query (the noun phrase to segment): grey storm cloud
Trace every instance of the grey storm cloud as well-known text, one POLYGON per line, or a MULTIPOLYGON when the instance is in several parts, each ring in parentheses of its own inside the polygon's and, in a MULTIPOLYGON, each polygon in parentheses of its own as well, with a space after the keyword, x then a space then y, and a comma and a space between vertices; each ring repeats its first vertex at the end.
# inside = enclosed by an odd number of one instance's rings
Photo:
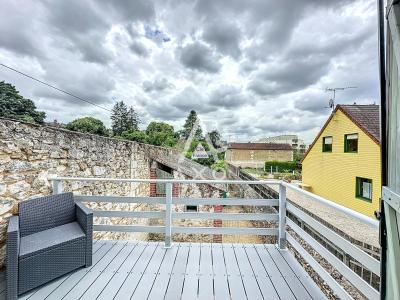
POLYGON ((0 12, 0 48, 6 49, 9 51, 17 53, 24 56, 39 57, 43 58, 45 55, 43 47, 41 46, 42 38, 40 35, 40 30, 34 21, 31 16, 41 11, 40 7, 32 8, 29 3, 22 5, 15 1, 2 1, 0 12))
POLYGON ((152 81, 147 80, 142 83, 142 87, 145 92, 160 92, 167 89, 172 88, 174 88, 174 85, 171 83, 165 78, 157 78, 152 81))
MULTIPOLYGON (((116 100, 124 100, 142 113, 145 120, 170 120, 175 127, 179 127, 190 110, 196 110, 202 120, 215 122, 215 128, 243 136, 245 140, 250 136, 289 132, 312 132, 327 113, 326 105, 330 95, 323 90, 328 86, 354 85, 359 88, 339 94, 337 103, 371 103, 378 100, 375 2, 371 0, 247 0, 227 0, 165 1, 155 0, 111 1, 79 0, 63 1, 45 0, 20 2, 11 0, 3 0, 0 11, 0 61, 109 109, 116 100), (299 118, 308 119, 302 123, 299 118)), ((8 80, 19 88, 22 94, 37 102, 39 108, 45 110, 50 106, 60 104, 64 111, 56 110, 48 111, 49 119, 55 118, 65 122, 77 116, 90 115, 95 111, 98 117, 106 116, 105 123, 109 122, 106 111, 99 113, 96 108, 26 79, 0 68, 0 80, 8 80)))
POLYGON ((137 55, 141 57, 148 57, 150 53, 150 52, 143 43, 142 43, 138 41, 133 41, 129 47, 131 51, 135 53, 137 55))
POLYGON ((155 10, 153 2, 148 0, 136 0, 134 1, 107 1, 107 6, 113 11, 117 13, 117 19, 127 21, 138 20, 151 21, 155 16, 155 10))
POLYGON ((197 41, 191 44, 187 45, 181 49, 180 58, 181 63, 185 66, 191 69, 202 71, 204 72, 215 73, 219 71, 221 67, 219 60, 216 54, 206 45, 197 41))
POLYGON ((251 98, 243 94, 241 88, 232 86, 223 85, 217 89, 212 92, 209 98, 209 103, 215 107, 232 108, 237 108, 246 104, 251 101, 251 98))
POLYGON ((302 95, 295 100, 294 105, 295 108, 304 111, 312 112, 313 113, 318 113, 325 112, 329 110, 328 105, 329 94, 326 93, 322 90, 318 91, 315 91, 302 95))
MULTIPOLYGON (((46 79, 46 81, 50 82, 55 85, 61 87, 68 92, 95 103, 103 105, 111 103, 112 101, 110 93, 115 87, 115 82, 113 78, 102 73, 100 67, 96 67, 88 71, 76 75, 73 70, 68 70, 66 69, 64 73, 59 73, 55 76, 51 75, 56 73, 51 72, 46 79), (67 80, 70 75, 74 75, 76 80, 72 81, 67 80)), ((34 96, 49 99, 58 99, 66 103, 69 103, 72 107, 88 106, 89 104, 70 97, 70 96, 42 86, 38 86, 34 91, 34 96)), ((56 64, 48 66, 49 70, 53 70, 53 68, 58 68, 56 64)))
POLYGON ((315 58, 313 59, 298 60, 286 61, 272 64, 256 74, 254 79, 250 81, 248 88, 257 94, 262 95, 275 95, 297 91, 305 88, 317 82, 322 76, 326 74, 329 69, 329 60, 315 58))
POLYGON ((241 38, 241 32, 239 28, 236 24, 232 22, 220 21, 221 22, 208 23, 205 28, 203 34, 204 39, 211 44, 214 44, 219 51, 223 54, 232 56, 234 58, 239 58, 241 54, 240 44, 241 38))

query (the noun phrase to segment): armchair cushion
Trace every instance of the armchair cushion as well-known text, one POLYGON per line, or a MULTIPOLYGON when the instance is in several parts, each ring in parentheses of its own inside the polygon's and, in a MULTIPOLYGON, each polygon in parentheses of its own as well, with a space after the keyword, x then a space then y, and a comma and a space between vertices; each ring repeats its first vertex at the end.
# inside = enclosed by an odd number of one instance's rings
POLYGON ((38 254, 42 252, 51 250, 53 248, 58 247, 64 245, 64 244, 86 239, 86 236, 80 226, 77 222, 73 222, 43 231, 32 234, 21 238, 19 259, 23 259, 30 256, 38 254))
POLYGON ((74 222, 76 218, 75 211, 75 205, 72 193, 64 193, 62 194, 52 195, 24 201, 19 204, 20 231, 22 237, 69 223, 74 222))

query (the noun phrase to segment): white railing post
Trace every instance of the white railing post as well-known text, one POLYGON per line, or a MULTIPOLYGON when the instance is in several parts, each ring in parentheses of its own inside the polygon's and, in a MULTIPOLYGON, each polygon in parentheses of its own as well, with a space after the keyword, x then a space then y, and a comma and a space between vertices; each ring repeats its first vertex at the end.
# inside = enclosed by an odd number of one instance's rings
POLYGON ((279 228, 278 245, 279 249, 286 249, 286 188, 287 187, 280 183, 279 188, 279 228))
POLYGON ((59 194, 63 192, 63 188, 62 181, 57 179, 52 179, 52 184, 53 192, 54 196, 55 194, 59 194))
POLYGON ((172 227, 172 183, 168 182, 169 183, 166 183, 166 196, 165 217, 165 248, 171 248, 172 240, 171 236, 172 234, 171 225, 172 227))

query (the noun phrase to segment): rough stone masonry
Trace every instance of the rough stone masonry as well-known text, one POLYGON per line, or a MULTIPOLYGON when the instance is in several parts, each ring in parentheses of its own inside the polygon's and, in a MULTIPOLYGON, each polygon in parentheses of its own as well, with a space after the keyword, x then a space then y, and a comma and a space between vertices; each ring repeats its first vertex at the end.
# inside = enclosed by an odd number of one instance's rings
MULTIPOLYGON (((182 167, 177 166, 177 159, 173 149, 164 148, 111 138, 75 132, 53 127, 0 118, 0 269, 4 262, 6 231, 9 216, 17 206, 18 202, 36 197, 50 194, 52 191, 51 182, 47 179, 52 176, 85 177, 134 178, 149 178, 152 159, 156 158, 164 164, 180 171, 173 171, 175 178, 194 178, 196 174, 208 174, 210 170, 203 170, 202 166, 186 160, 182 167)), ((73 182, 65 185, 63 190, 77 192, 81 194, 94 195, 149 196, 150 190, 150 184, 118 183, 105 182, 101 183, 73 182)), ((147 208, 139 204, 108 204, 88 203, 92 208, 101 209, 136 210, 142 210, 147 208)), ((128 220, 121 218, 99 218, 94 221, 101 224, 116 223, 132 224, 143 220, 128 220)), ((201 187, 192 187, 189 194, 187 188, 181 185, 179 193, 184 196, 204 196, 201 187)), ((128 238, 126 233, 102 233, 101 238, 128 238)), ((129 234, 129 238, 145 238, 142 233, 129 234)), ((209 197, 215 188, 209 187, 209 197)), ((96 233, 97 239, 101 233, 96 233)))

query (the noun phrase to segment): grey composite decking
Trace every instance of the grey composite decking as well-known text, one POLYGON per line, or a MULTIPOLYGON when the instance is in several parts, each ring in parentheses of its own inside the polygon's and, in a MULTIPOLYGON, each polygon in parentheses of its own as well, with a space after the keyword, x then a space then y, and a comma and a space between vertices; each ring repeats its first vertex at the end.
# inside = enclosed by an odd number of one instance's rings
MULTIPOLYGON (((317 286, 288 251, 278 251, 274 245, 248 244, 175 243, 171 249, 163 249, 163 243, 150 242, 118 241, 95 241, 93 247, 93 265, 65 276, 39 288, 33 292, 23 295, 20 299, 154 299, 248 299, 252 300, 261 299, 322 299, 326 298, 317 286)), ((5 275, 0 273, 0 300, 5 299, 5 275)))

